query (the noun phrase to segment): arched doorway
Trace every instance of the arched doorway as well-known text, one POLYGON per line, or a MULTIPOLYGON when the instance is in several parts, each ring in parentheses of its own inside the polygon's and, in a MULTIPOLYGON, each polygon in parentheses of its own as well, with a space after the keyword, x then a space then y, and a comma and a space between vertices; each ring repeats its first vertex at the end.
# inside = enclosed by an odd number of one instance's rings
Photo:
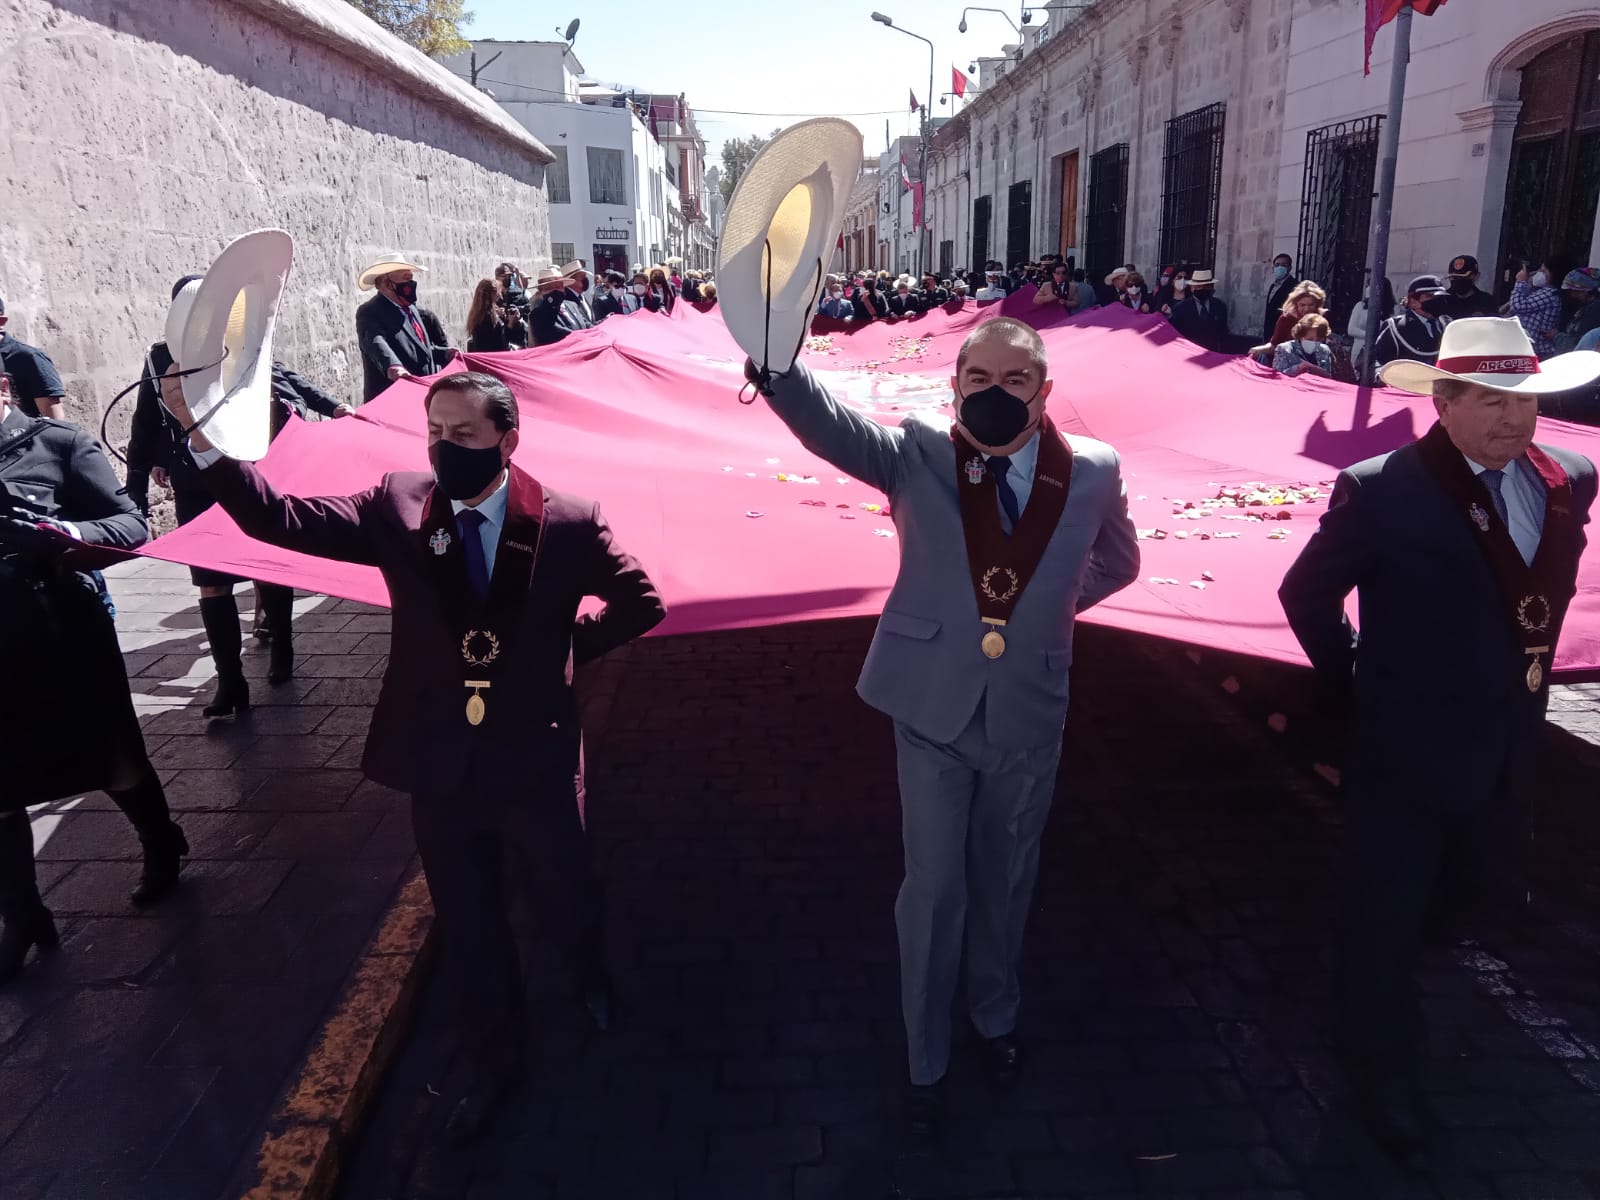
POLYGON ((1575 266, 1588 264, 1595 233, 1597 203, 1600 199, 1600 29, 1575 34, 1547 48, 1521 68, 1520 108, 1509 166, 1496 293, 1504 298, 1519 263, 1552 257, 1575 266))

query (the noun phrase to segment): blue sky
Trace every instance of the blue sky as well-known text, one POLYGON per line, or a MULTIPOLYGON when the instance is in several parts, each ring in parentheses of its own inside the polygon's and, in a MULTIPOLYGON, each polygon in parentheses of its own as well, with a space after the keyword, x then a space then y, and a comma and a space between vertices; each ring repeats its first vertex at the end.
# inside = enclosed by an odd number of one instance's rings
MULTIPOLYGON (((806 116, 847 114, 863 131, 869 157, 884 149, 884 120, 894 136, 915 133, 907 97, 912 88, 923 103, 928 86, 928 46, 869 19, 875 9, 934 42, 935 116, 951 114, 951 101, 940 107, 937 96, 950 90, 952 64, 965 69, 978 54, 992 55, 1015 37, 1005 19, 995 13, 973 12, 966 35, 956 31, 965 5, 958 0, 709 0, 694 5, 628 0, 469 0, 468 37, 555 41, 573 17, 582 20, 573 48, 590 77, 663 93, 685 93, 708 144, 708 162, 718 162, 722 141, 794 123, 806 116)), ((991 0, 1016 22, 1022 10, 1016 0, 991 0)))

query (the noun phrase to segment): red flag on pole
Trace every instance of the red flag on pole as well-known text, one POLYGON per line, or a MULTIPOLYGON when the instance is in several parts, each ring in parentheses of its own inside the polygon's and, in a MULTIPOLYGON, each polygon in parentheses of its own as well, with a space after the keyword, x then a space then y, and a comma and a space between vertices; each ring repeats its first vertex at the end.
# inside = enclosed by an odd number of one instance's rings
MULTIPOLYGON (((1364 74, 1370 74, 1370 58, 1374 41, 1378 30, 1397 16, 1402 6, 1408 0, 1366 0, 1365 49, 1364 74)), ((1430 16, 1444 4, 1447 0, 1409 0, 1410 6, 1417 15, 1430 16)))
POLYGON ((919 103, 914 93, 914 89, 910 93, 910 111, 915 112, 919 110, 919 103))
POLYGON ((952 92, 958 98, 964 97, 967 84, 967 78, 959 69, 953 66, 952 92))

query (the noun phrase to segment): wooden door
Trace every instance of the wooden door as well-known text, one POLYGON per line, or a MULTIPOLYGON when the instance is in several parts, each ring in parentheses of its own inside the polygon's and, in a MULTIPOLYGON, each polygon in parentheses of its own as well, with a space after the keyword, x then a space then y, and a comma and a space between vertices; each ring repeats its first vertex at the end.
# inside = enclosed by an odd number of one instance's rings
POLYGON ((1073 151, 1061 157, 1060 177, 1061 199, 1059 244, 1056 252, 1065 255, 1078 246, 1079 151, 1073 151))

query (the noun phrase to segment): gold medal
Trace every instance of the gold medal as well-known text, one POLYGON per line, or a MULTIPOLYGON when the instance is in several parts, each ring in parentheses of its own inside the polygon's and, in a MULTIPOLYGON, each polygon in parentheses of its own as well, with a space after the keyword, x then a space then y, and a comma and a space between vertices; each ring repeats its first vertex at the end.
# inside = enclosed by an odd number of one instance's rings
POLYGON ((1543 679, 1543 670, 1539 658, 1535 655, 1526 673, 1526 684, 1530 693, 1537 693, 1540 689, 1543 679))
POLYGON ((481 724, 484 719, 486 708, 484 701, 477 689, 491 687, 490 681, 478 680, 476 681, 465 681, 465 686, 474 689, 466 702, 465 713, 468 723, 474 726, 481 724))
POLYGON ((984 655, 990 659, 998 659, 1005 653, 1006 645, 1004 638, 998 631, 991 629, 982 637, 980 645, 984 655))

